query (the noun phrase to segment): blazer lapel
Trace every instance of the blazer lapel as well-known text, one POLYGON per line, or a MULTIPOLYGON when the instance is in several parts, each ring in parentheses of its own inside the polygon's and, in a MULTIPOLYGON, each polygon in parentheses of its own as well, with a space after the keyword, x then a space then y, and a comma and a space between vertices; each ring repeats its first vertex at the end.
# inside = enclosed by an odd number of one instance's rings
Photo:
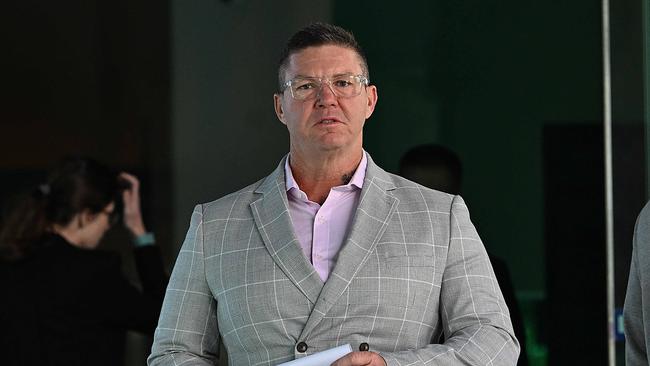
POLYGON ((322 281, 312 265, 304 256, 293 229, 293 225, 289 214, 284 173, 284 167, 285 157, 275 171, 265 179, 255 192, 261 194, 260 198, 250 204, 256 226, 269 253, 274 261, 294 284, 312 303, 316 302, 323 286, 322 281))
POLYGON ((300 338, 305 339, 314 328, 324 317, 345 291, 358 270, 363 264, 374 249, 379 239, 384 232, 392 215, 396 209, 399 201, 387 192, 395 188, 386 172, 374 164, 368 154, 368 164, 360 199, 348 237, 339 254, 337 262, 322 290, 314 309, 304 328, 300 338))

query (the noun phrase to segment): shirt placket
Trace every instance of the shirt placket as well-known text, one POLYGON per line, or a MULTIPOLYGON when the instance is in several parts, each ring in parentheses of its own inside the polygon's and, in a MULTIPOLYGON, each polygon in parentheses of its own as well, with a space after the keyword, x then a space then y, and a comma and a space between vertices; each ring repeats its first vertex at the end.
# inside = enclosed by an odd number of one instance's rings
MULTIPOLYGON (((330 270, 330 262, 331 260, 329 251, 330 247, 330 233, 331 211, 326 201, 316 214, 314 221, 312 247, 312 262, 316 270, 324 282, 327 278, 330 270)), ((330 194, 331 196, 334 192, 332 190, 330 194)))

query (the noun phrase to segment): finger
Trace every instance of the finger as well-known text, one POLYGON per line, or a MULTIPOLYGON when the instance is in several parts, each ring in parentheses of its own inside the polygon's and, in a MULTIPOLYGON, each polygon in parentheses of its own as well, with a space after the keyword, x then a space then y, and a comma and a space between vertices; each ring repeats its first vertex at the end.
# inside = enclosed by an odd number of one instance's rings
POLYGON ((132 192, 128 190, 124 190, 122 193, 122 198, 124 206, 125 212, 133 203, 133 196, 132 192))
POLYGON ((137 177, 131 174, 124 172, 119 173, 119 178, 125 180, 130 183, 131 187, 131 189, 135 190, 139 188, 139 181, 137 177))
POLYGON ((364 352, 356 351, 350 353, 334 362, 331 366, 360 366, 371 365, 373 360, 373 355, 376 355, 372 352, 364 352))
POLYGON ((134 197, 133 196, 137 194, 137 191, 135 190, 133 185, 132 184, 129 188, 125 189, 122 190, 122 195, 125 200, 130 200, 134 197))
POLYGON ((125 172, 121 172, 118 177, 128 182, 130 187, 127 189, 123 190, 123 199, 126 206, 130 204, 135 205, 139 204, 139 180, 135 176, 125 172))

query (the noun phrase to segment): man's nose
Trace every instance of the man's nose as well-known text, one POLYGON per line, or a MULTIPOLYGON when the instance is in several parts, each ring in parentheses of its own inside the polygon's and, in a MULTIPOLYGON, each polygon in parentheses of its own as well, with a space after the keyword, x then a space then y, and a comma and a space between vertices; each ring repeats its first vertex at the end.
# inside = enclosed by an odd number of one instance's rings
POLYGON ((319 106, 333 105, 337 103, 337 97, 330 83, 326 82, 323 82, 317 96, 317 102, 319 106))

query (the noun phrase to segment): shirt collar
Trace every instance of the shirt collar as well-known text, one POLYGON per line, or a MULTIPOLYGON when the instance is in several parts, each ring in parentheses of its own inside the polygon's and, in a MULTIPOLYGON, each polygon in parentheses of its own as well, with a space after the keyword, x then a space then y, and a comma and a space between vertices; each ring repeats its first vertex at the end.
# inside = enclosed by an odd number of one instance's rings
MULTIPOLYGON (((350 187, 355 186, 360 189, 363 189, 363 184, 365 177, 367 165, 367 158, 365 150, 363 150, 362 158, 356 170, 348 184, 339 186, 336 187, 350 187)), ((293 187, 298 191, 302 192, 294 178, 290 167, 289 160, 291 156, 289 154, 285 162, 285 186, 287 192, 291 191, 293 187)))

